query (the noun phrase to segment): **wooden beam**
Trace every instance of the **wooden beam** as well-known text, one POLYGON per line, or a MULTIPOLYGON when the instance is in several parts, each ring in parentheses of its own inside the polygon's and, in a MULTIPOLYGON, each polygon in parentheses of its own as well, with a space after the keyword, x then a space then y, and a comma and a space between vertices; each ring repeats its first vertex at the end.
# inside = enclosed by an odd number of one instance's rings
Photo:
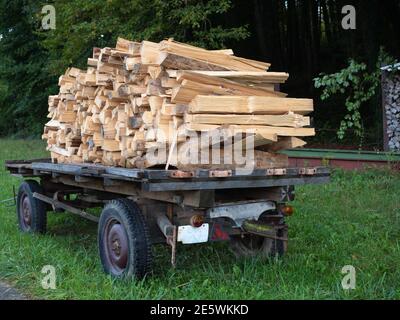
MULTIPOLYGON (((214 77, 236 80, 259 81, 265 83, 269 83, 273 84, 278 83, 285 83, 289 77, 288 73, 275 72, 257 71, 212 71, 196 70, 191 71, 197 74, 214 77)), ((172 77, 180 78, 183 73, 188 71, 176 70, 172 70, 176 72, 170 74, 171 78, 172 77)))
POLYGON ((263 90, 261 91, 257 89, 246 87, 242 89, 239 87, 233 88, 228 86, 220 85, 212 85, 200 83, 189 80, 184 80, 181 85, 177 87, 172 90, 171 102, 176 103, 180 103, 185 104, 189 103, 198 95, 208 95, 215 96, 224 95, 222 96, 231 95, 238 95, 243 96, 250 95, 254 96, 255 95, 273 97, 278 97, 286 95, 278 92, 274 92, 267 90, 263 90))
POLYGON ((198 60, 191 57, 187 57, 174 54, 170 52, 160 52, 158 58, 157 63, 165 68, 174 69, 180 69, 193 70, 191 69, 200 70, 204 70, 223 71, 229 70, 227 68, 208 63, 207 61, 198 60))
MULTIPOLYGON (((292 136, 297 137, 315 136, 315 128, 299 128, 277 127, 268 126, 250 125, 235 125, 233 126, 229 126, 228 128, 237 132, 244 132, 249 131, 256 130, 263 134, 275 134, 279 136, 284 136, 288 137, 292 136)), ((186 123, 183 128, 189 131, 209 131, 218 129, 223 127, 218 125, 197 124, 193 123, 186 123)))
MULTIPOLYGON (((252 71, 266 71, 270 66, 270 64, 253 60, 227 55, 225 53, 215 52, 185 44, 180 43, 170 40, 160 42, 160 51, 166 52, 187 58, 205 62, 209 65, 219 67, 223 70, 252 71)), ((176 68, 180 70, 184 68, 176 68)))
POLYGON ((240 95, 241 91, 244 95, 265 96, 277 96, 279 97, 286 96, 286 94, 279 92, 271 92, 270 90, 258 88, 253 88, 246 85, 229 80, 212 76, 196 73, 188 71, 182 71, 177 75, 177 79, 180 83, 184 83, 185 79, 196 83, 200 83, 206 85, 211 85, 216 86, 228 89, 233 92, 229 95, 240 95))
POLYGON ((233 124, 240 125, 247 125, 251 124, 256 125, 262 125, 287 127, 291 127, 298 128, 310 125, 310 118, 299 115, 294 114, 282 115, 243 115, 221 114, 185 114, 185 123, 212 124, 229 125, 233 124))
POLYGON ((281 115, 290 112, 305 115, 313 111, 313 99, 307 99, 283 98, 276 97, 254 96, 210 96, 198 95, 190 102, 188 111, 191 113, 210 113, 255 114, 262 114, 281 115))

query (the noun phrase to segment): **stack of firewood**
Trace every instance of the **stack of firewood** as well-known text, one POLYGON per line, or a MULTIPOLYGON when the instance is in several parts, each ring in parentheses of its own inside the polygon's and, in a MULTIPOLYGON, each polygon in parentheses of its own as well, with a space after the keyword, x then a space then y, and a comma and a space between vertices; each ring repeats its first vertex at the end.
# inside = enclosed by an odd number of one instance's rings
POLYGON ((388 146, 391 151, 400 151, 400 76, 398 72, 394 74, 385 78, 383 86, 384 90, 384 109, 386 116, 388 141, 388 146))
POLYGON ((156 43, 145 41, 138 43, 119 38, 115 48, 94 48, 86 71, 71 67, 59 79, 60 90, 58 95, 49 97, 49 121, 45 126, 43 137, 46 141, 54 163, 78 163, 87 162, 131 168, 147 168, 159 165, 183 168, 195 166, 206 168, 225 167, 239 165, 234 158, 227 156, 229 148, 243 152, 253 149, 256 155, 255 165, 259 167, 282 167, 287 165, 287 157, 275 153, 282 149, 304 146, 305 142, 298 138, 315 135, 314 129, 308 127, 311 121, 306 115, 313 111, 313 101, 308 99, 293 99, 276 90, 289 77, 287 73, 268 72, 269 64, 234 56, 232 50, 207 50, 169 40, 156 43), (211 152, 216 146, 221 147, 220 159, 204 159, 204 153, 216 154, 211 152), (199 155, 198 162, 192 161, 193 155, 199 155))

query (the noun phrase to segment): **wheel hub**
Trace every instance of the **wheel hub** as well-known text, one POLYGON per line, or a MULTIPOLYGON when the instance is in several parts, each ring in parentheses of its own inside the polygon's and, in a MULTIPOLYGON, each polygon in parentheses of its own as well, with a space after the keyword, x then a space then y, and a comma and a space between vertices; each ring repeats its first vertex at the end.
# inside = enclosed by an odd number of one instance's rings
POLYGON ((30 201, 28 196, 26 195, 24 195, 21 200, 20 212, 21 220, 22 224, 25 229, 29 229, 31 227, 32 217, 32 209, 30 201))
POLYGON ((128 240, 125 229, 123 227, 119 222, 113 221, 106 230, 106 246, 109 263, 114 269, 120 272, 124 270, 127 266, 128 254, 128 240))
POLYGON ((113 243, 113 245, 112 249, 117 256, 119 256, 121 253, 121 246, 119 240, 115 240, 113 243))

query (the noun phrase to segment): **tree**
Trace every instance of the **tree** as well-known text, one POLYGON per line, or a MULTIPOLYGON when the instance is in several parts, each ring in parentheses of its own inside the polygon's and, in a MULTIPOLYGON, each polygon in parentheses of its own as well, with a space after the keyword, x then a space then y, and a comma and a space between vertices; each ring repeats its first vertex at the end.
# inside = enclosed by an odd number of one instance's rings
POLYGON ((47 68, 47 53, 42 48, 35 30, 39 27, 35 13, 40 11, 35 1, 27 1, 17 0, 13 1, 1 0, 0 5, 0 108, 1 115, 0 120, 0 129, 1 135, 8 135, 16 133, 27 136, 35 135, 42 130, 43 124, 46 119, 47 107, 47 96, 54 91, 56 84, 56 78, 49 76, 47 68))
MULTIPOLYGON (((338 127, 346 112, 345 103, 341 97, 321 102, 311 80, 321 73, 331 74, 345 68, 349 59, 365 62, 366 72, 374 72, 381 45, 394 57, 400 57, 400 42, 396 41, 400 32, 400 0, 370 0, 367 5, 361 0, 150 0, 53 0, 57 16, 56 30, 40 30, 41 8, 44 3, 38 0, 0 0, 0 109, 2 113, 0 128, 2 135, 20 131, 39 133, 45 120, 47 94, 57 92, 56 79, 69 65, 84 68, 93 47, 113 46, 118 36, 139 41, 143 39, 157 41, 170 37, 211 49, 232 47, 237 55, 273 63, 270 71, 286 71, 290 73, 289 82, 281 88, 291 96, 315 98, 316 102, 314 116, 316 127, 330 126, 329 131, 338 127), (354 5, 357 15, 357 30, 344 30, 342 26, 342 8, 346 5, 354 5)), ((370 102, 363 104, 365 129, 371 131, 371 137, 379 137, 380 112, 378 99, 374 97, 370 102)))
POLYGON ((44 39, 43 43, 45 47, 51 54, 51 61, 52 71, 57 74, 68 66, 75 65, 85 67, 86 59, 90 56, 92 47, 114 46, 118 36, 137 41, 146 40, 159 41, 167 37, 173 37, 179 41, 183 41, 210 48, 222 48, 227 40, 241 40, 248 36, 245 26, 227 28, 218 22, 222 15, 229 11, 232 5, 232 0, 172 0, 168 1, 160 0, 114 0, 110 1, 96 0, 74 0, 66 2, 58 0, 54 3, 57 13, 57 29, 47 32, 43 32, 44 39))
POLYGON ((93 47, 113 46, 118 36, 139 41, 145 39, 157 41, 167 37, 173 37, 177 40, 184 41, 211 48, 221 48, 228 40, 240 40, 249 35, 245 27, 224 27, 219 21, 221 16, 231 9, 232 0, 173 0, 169 1, 155 0, 90 0, 73 0, 69 1, 57 0, 53 3, 57 17, 56 30, 41 30, 41 15, 42 1, 18 0, 12 1, 0 0, 0 111, 2 115, 0 122, 0 135, 9 135, 17 132, 21 135, 36 135, 40 133, 46 120, 47 106, 47 96, 57 92, 57 77, 69 66, 84 67, 93 47))

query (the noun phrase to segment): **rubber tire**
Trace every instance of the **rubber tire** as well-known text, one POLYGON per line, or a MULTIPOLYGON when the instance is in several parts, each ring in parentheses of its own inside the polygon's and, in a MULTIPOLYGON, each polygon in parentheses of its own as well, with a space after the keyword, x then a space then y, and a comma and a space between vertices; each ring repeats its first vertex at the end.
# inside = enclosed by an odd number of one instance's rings
POLYGON ((124 198, 123 199, 113 200, 106 204, 101 214, 98 229, 98 243, 100 259, 105 273, 110 275, 115 278, 134 278, 141 279, 151 272, 152 258, 152 254, 150 236, 146 222, 140 209, 135 202, 124 198), (104 245, 104 234, 106 230, 108 222, 113 219, 117 220, 123 227, 126 232, 128 240, 128 255, 126 269, 119 273, 116 273, 107 262, 107 254, 104 245))
MULTIPOLYGON (((286 245, 284 241, 275 239, 265 238, 255 235, 247 234, 245 240, 240 236, 231 237, 231 249, 237 258, 252 258, 256 257, 267 258, 279 258, 284 256, 287 250, 286 245), (249 246, 248 241, 252 241, 253 246, 249 246)), ((277 231, 276 237, 287 238, 287 232, 281 229, 277 231)))
POLYGON ((47 228, 47 216, 46 203, 43 202, 33 197, 33 193, 37 192, 43 194, 43 190, 37 181, 33 180, 25 180, 20 186, 18 191, 17 200, 17 216, 19 228, 21 232, 29 233, 33 233, 44 234, 47 228), (28 230, 21 221, 21 217, 19 213, 21 209, 21 200, 25 195, 28 197, 31 208, 31 224, 28 230))

